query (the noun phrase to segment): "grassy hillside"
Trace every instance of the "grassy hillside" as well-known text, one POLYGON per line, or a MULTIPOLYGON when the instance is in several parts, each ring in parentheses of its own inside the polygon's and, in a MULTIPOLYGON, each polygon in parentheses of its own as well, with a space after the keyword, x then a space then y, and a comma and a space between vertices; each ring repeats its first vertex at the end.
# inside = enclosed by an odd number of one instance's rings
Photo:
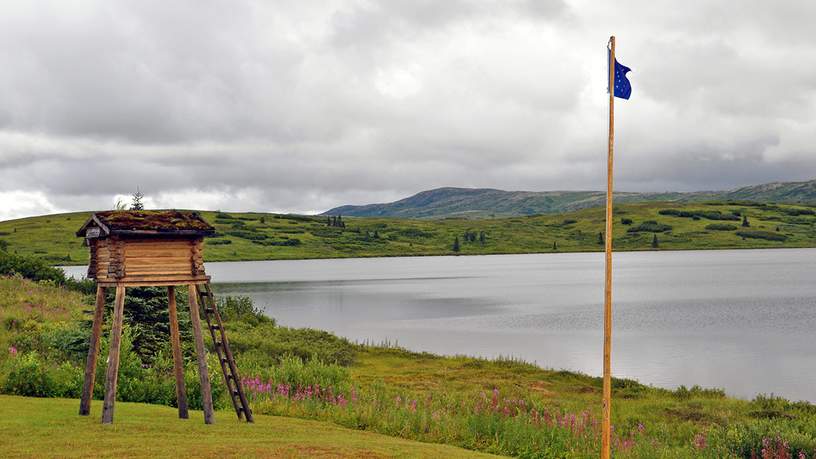
POLYGON ((90 417, 77 416, 78 401, 74 399, 49 399, 0 396, 0 445, 3 457, 83 457, 306 457, 369 458, 392 457, 494 457, 489 455, 443 445, 425 443, 347 429, 326 422, 257 415, 254 424, 237 423, 233 412, 217 411, 215 425, 203 425, 201 412, 190 412, 190 420, 178 420, 176 409, 161 406, 119 402, 116 406, 116 423, 112 426, 104 426, 99 423, 101 403, 93 403, 90 417))
MULTIPOLYGON (((430 220, 344 217, 345 228, 329 226, 326 217, 316 217, 254 213, 235 213, 201 212, 217 229, 219 236, 207 239, 206 261, 388 256, 598 251, 604 249, 598 238, 604 227, 604 208, 590 208, 563 214, 474 220, 461 218, 430 220), (453 251, 454 240, 459 239, 460 252, 453 251)), ((688 204, 657 202, 617 205, 615 212, 615 249, 620 250, 651 250, 656 235, 659 250, 747 248, 816 247, 816 208, 807 206, 742 203, 704 203, 688 204), (750 227, 742 227, 742 217, 747 217, 750 227)), ((85 264, 89 253, 74 234, 90 213, 69 213, 0 222, 0 242, 9 252, 42 257, 56 264, 85 264)))
MULTIPOLYGON (((421 192, 415 195, 390 203, 339 206, 330 210, 324 214, 368 217, 435 218, 447 216, 476 217, 519 216, 565 212, 605 205, 605 191, 547 191, 539 192, 445 187, 421 192)), ((620 192, 615 194, 616 202, 651 202, 656 201, 689 202, 744 200, 767 203, 775 202, 793 204, 816 203, 816 180, 805 182, 779 182, 745 187, 728 191, 643 193, 639 192, 620 192)))

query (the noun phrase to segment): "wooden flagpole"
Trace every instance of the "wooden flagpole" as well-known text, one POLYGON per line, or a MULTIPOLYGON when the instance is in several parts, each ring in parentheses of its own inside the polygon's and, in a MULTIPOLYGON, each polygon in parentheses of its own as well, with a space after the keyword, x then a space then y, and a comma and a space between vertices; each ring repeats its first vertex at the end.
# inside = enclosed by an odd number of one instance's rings
POLYGON ((612 322, 612 234, 613 212, 613 168, 614 134, 615 42, 615 37, 611 36, 609 42, 609 115, 607 179, 606 214, 605 243, 605 280, 604 303, 604 339, 603 362, 603 385, 602 442, 601 459, 609 459, 611 450, 611 344, 612 322))

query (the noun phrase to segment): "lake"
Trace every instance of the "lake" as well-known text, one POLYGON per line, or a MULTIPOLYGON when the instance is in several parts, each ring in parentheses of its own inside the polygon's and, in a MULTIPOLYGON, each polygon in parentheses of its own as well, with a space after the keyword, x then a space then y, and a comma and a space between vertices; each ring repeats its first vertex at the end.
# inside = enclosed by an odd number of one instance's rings
MULTIPOLYGON (((282 325, 326 329, 356 341, 393 342, 412 350, 491 357, 514 356, 549 368, 575 370, 594 375, 601 374, 602 342, 603 253, 554 254, 344 259, 207 263, 217 295, 249 295, 282 325)), ((614 271, 613 374, 672 389, 681 384, 725 388, 729 394, 749 398, 759 393, 773 393, 793 399, 816 402, 816 308, 816 249, 780 249, 774 250, 634 252, 615 254, 614 271)), ((68 272, 82 272, 81 268, 69 268, 68 272)))

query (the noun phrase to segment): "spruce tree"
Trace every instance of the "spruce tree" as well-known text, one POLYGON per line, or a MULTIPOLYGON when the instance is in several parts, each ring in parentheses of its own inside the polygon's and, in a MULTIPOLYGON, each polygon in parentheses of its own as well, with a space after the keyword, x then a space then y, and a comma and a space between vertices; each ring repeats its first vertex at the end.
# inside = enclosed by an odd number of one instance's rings
POLYGON ((486 240, 486 236, 484 231, 480 231, 479 236, 479 240, 482 245, 484 245, 486 240))
POLYGON ((750 223, 747 217, 747 215, 744 215, 743 218, 742 223, 742 227, 750 227, 750 223))
POLYGON ((659 247, 659 243, 658 238, 656 232, 653 236, 653 241, 652 239, 651 247, 656 249, 657 248, 659 247))
POLYGON ((132 195, 132 202, 129 210, 144 210, 144 206, 143 201, 144 196, 137 187, 137 191, 132 195))
POLYGON ((603 232, 599 232, 598 235, 598 244, 601 245, 605 245, 604 234, 603 232))
POLYGON ((458 253, 460 250, 460 244, 458 236, 456 236, 453 243, 452 249, 453 251, 458 253))
POLYGON ((558 250, 557 241, 554 241, 553 244, 552 249, 553 251, 557 251, 558 250))

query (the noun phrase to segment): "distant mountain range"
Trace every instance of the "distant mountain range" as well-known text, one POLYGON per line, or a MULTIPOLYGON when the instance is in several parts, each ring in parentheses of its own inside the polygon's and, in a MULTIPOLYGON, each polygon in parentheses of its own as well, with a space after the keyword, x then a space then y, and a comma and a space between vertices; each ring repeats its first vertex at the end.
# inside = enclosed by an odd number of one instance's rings
MULTIPOLYGON (((508 191, 493 189, 445 187, 421 192, 410 197, 389 203, 361 205, 345 205, 328 210, 321 215, 402 217, 406 218, 511 216, 556 213, 604 205, 606 192, 598 191, 508 191)), ((723 201, 728 200, 787 203, 816 203, 816 180, 802 182, 777 182, 746 187, 725 191, 677 192, 653 193, 623 192, 615 193, 615 201, 620 202, 661 201, 691 202, 696 201, 723 201)))

